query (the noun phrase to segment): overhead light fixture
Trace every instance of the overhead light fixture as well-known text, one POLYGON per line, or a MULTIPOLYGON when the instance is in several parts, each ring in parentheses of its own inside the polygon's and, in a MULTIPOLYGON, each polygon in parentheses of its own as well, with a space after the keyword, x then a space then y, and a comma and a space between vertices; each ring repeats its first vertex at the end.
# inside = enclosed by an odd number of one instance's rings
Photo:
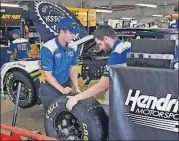
POLYGON ((134 4, 137 6, 146 7, 157 8, 157 5, 149 4, 134 4))
POLYGON ((1 5, 0 3, 1 7, 19 7, 19 5, 17 4, 4 3, 1 3, 1 5))
POLYGON ((157 16, 156 14, 151 16, 155 17, 163 17, 163 15, 158 15, 157 16))
POLYGON ((101 6, 103 7, 98 7, 101 8, 107 8, 107 6, 101 6))
POLYGON ((102 12, 107 13, 112 13, 112 10, 104 9, 96 9, 95 8, 96 12, 100 13, 104 13, 102 12))
POLYGON ((1 11, 2 13, 5 12, 5 9, 0 9, 0 13, 1 11))
POLYGON ((132 17, 123 17, 119 19, 126 20, 131 20, 135 18, 132 17))

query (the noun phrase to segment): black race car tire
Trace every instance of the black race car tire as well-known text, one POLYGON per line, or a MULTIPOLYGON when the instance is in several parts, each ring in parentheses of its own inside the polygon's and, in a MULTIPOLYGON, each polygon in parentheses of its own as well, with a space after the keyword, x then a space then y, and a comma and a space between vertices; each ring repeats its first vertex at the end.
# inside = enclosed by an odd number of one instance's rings
MULTIPOLYGON (((101 105, 93 98, 81 101, 75 106, 74 106, 72 111, 70 112, 67 110, 66 106, 67 98, 64 96, 62 96, 52 102, 49 106, 45 114, 44 123, 45 127, 46 135, 51 137, 63 140, 67 140, 67 138, 63 138, 62 136, 58 136, 63 134, 63 130, 59 132, 55 129, 57 129, 56 121, 58 120, 57 116, 64 112, 72 113, 70 114, 74 115, 76 117, 79 123, 79 124, 82 128, 82 134, 80 140, 99 140, 103 141, 107 140, 108 133, 108 117, 106 116, 104 111, 101 105), (106 126, 102 124, 106 124, 107 126, 106 126)), ((60 128, 62 125, 61 123, 60 128)), ((61 120, 60 123, 62 122, 61 120)))
MULTIPOLYGON (((14 90, 13 88, 15 84, 13 83, 17 83, 15 82, 20 81, 25 88, 26 94, 26 98, 22 100, 19 100, 19 102, 18 106, 21 108, 28 108, 34 106, 36 103, 36 99, 37 99, 35 95, 36 94, 35 90, 35 86, 34 86, 32 81, 30 79, 30 77, 29 77, 22 72, 20 71, 15 71, 8 73, 6 80, 6 87, 7 93, 13 102, 14 104, 16 100, 16 93, 15 95, 14 90)), ((22 92, 19 99, 21 99, 21 95, 22 97, 24 93, 22 92)), ((17 88, 17 86, 14 87, 17 88)), ((22 86, 21 89, 22 91, 22 86)))

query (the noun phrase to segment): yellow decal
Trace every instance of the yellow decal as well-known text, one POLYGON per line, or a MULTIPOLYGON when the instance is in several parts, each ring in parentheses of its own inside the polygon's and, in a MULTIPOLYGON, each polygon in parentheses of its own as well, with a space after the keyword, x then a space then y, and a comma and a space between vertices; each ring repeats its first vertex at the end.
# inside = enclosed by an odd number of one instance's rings
POLYGON ((40 71, 37 71, 30 74, 31 78, 32 77, 37 75, 41 73, 40 71))
POLYGON ((55 103, 49 107, 46 113, 46 118, 49 119, 49 117, 53 110, 59 107, 59 103, 57 102, 55 103))
POLYGON ((20 20, 21 15, 15 15, 7 14, 3 14, 0 18, 3 19, 7 19, 20 20))
POLYGON ((9 87, 10 79, 14 76, 11 74, 7 77, 6 84, 7 94, 8 94, 11 100, 13 100, 13 98, 10 93, 10 88, 9 87))
POLYGON ((45 81, 45 77, 43 71, 39 70, 38 71, 31 73, 30 76, 32 77, 39 75, 38 77, 35 77, 34 81, 37 81, 35 80, 39 79, 40 83, 44 81, 45 81))
POLYGON ((87 16, 88 18, 88 25, 91 26, 96 26, 96 10, 94 9, 78 8, 68 7, 66 8, 71 11, 78 19, 79 21, 80 19, 80 22, 84 25, 82 26, 87 26, 87 16), (88 13, 88 17, 87 15, 88 13))
POLYGON ((82 125, 83 127, 84 135, 83 139, 84 141, 88 141, 88 135, 87 124, 83 123, 82 125))
POLYGON ((32 99, 32 90, 30 89, 28 89, 28 94, 29 94, 28 98, 28 102, 31 103, 32 99))
POLYGON ((43 72, 41 71, 40 70, 41 74, 39 77, 40 83, 44 81, 45 81, 45 76, 43 72))

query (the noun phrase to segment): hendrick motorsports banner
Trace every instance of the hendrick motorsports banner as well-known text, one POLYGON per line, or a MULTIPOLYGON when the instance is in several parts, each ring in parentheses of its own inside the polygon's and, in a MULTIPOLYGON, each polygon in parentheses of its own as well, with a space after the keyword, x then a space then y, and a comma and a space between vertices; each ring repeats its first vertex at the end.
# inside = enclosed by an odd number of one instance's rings
POLYGON ((112 140, 179 140, 179 116, 178 83, 178 71, 165 69, 142 68, 132 67, 126 67, 118 65, 119 66, 113 66, 110 71, 110 97, 109 106, 110 110, 109 123, 109 139, 112 140))
POLYGON ((30 1, 32 2, 28 2, 27 7, 28 5, 28 10, 30 17, 29 17, 33 22, 35 25, 35 26, 40 34, 41 37, 44 42, 45 42, 53 38, 57 35, 58 35, 57 24, 62 18, 68 17, 72 18, 79 24, 80 30, 81 31, 77 37, 76 41, 77 40, 87 35, 88 35, 87 31, 80 22, 75 16, 74 14, 67 9, 61 5, 57 5, 51 2, 43 1, 30 1))

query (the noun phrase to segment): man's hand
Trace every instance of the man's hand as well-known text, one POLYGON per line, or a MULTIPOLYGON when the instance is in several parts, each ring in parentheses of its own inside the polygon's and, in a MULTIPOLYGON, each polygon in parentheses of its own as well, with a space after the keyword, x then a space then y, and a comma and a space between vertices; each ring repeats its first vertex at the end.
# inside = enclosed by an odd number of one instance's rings
POLYGON ((71 92, 72 90, 72 88, 68 87, 64 87, 66 88, 63 88, 62 92, 63 94, 67 94, 71 92))
POLYGON ((70 111, 72 110, 72 109, 78 102, 77 98, 74 96, 67 96, 67 98, 69 98, 66 104, 67 109, 70 111))
POLYGON ((76 88, 76 93, 81 93, 81 90, 78 88, 76 88))
POLYGON ((163 20, 168 21, 168 20, 171 21, 172 19, 170 15, 168 15, 164 17, 163 20))

